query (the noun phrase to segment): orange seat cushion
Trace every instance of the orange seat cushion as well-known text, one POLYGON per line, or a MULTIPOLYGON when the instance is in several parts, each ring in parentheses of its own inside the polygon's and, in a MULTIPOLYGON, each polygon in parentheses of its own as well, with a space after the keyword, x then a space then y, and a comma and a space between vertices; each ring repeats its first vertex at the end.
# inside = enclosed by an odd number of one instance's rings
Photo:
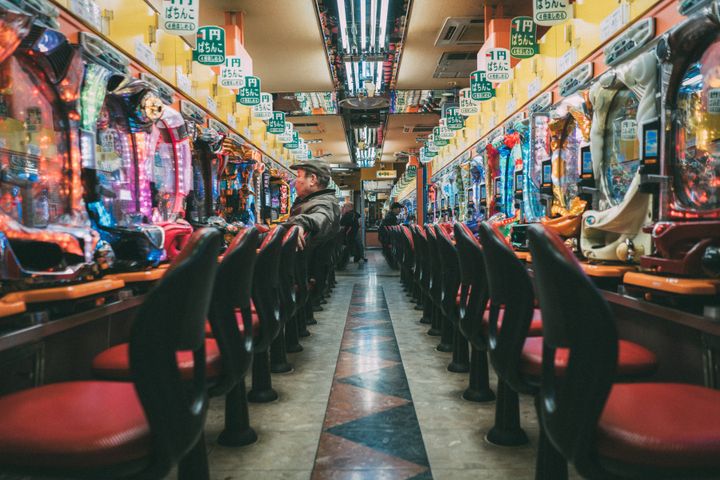
MULTIPOLYGON (((618 375, 637 376, 652 374, 657 366, 657 359, 654 353, 638 344, 620 339, 618 346, 618 356, 617 371, 618 375)), ((531 337, 526 339, 521 356, 521 369, 526 375, 541 376, 542 367, 543 337, 531 337)), ((555 355, 555 367, 557 375, 563 375, 568 364, 569 350, 564 348, 558 348, 555 355)))
MULTIPOLYGON (((527 336, 531 337, 536 336, 542 336, 542 315, 540 309, 534 309, 533 315, 527 336)), ((489 323, 489 306, 485 311, 483 317, 483 327, 487 330, 489 323)), ((498 328, 501 328, 503 320, 505 308, 501 308, 499 312, 498 319, 498 328)))
MULTIPOLYGON (((128 343, 117 345, 106 350, 95 357, 92 365, 94 374, 101 378, 116 380, 130 380, 130 367, 129 362, 128 343)), ((221 355, 216 341, 209 337, 205 342, 206 368, 206 374, 208 378, 216 378, 221 374, 222 368, 221 355)), ((176 353, 178 368, 184 380, 191 380, 194 374, 193 370, 194 366, 193 351, 181 351, 176 353)))
POLYGON ((598 450, 601 456, 629 464, 686 469, 720 469, 720 391, 687 384, 640 383, 636 384, 617 384, 613 386, 599 421, 596 440, 598 450))
POLYGON ((68 468, 96 468, 140 460, 150 456, 152 447, 149 426, 133 384, 124 382, 84 381, 52 384, 15 393, 0 398, 0 464, 17 466, 68 468))

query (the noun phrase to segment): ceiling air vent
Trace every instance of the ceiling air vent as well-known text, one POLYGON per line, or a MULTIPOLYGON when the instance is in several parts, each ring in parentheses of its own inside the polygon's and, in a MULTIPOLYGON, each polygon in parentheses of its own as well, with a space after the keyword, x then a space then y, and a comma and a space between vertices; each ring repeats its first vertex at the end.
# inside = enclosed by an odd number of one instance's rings
POLYGON ((467 78, 476 69, 477 63, 477 51, 469 52, 445 52, 441 57, 432 78, 467 78))
POLYGON ((484 20, 480 17, 447 17, 436 41, 434 46, 477 45, 481 45, 484 41, 484 20))
POLYGON ((431 133, 436 125, 403 125, 403 133, 431 133))
POLYGON ((299 134, 314 134, 323 133, 324 131, 319 125, 318 123, 304 123, 298 122, 293 124, 295 132, 297 130, 299 134))

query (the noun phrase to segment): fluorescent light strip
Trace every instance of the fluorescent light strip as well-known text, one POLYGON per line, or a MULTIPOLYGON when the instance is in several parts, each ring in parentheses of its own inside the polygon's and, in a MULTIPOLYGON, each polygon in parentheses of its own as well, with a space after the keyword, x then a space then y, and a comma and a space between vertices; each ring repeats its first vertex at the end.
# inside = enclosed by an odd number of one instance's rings
POLYGON ((362 88, 362 86, 359 75, 359 62, 353 62, 355 78, 355 80, 357 88, 357 92, 359 92, 362 88))
POLYGON ((383 74, 383 62, 377 62, 376 66, 377 66, 376 87, 377 92, 380 92, 382 88, 383 74))
POLYGON ((360 24, 361 32, 361 51, 365 51, 367 43, 366 30, 366 25, 367 21, 366 16, 366 0, 360 0, 360 4, 361 20, 360 24))
POLYGON ((376 48, 376 36, 377 14, 377 0, 371 0, 370 28, 370 45, 372 51, 376 48))
POLYGON ((387 28, 387 21, 389 5, 389 0, 382 0, 381 8, 380 21, 380 33, 378 39, 378 49, 381 49, 385 47, 386 34, 387 28))
POLYGON ((343 47, 345 51, 349 51, 349 44, 347 36, 347 21, 345 7, 345 0, 337 0, 340 28, 341 35, 343 47))

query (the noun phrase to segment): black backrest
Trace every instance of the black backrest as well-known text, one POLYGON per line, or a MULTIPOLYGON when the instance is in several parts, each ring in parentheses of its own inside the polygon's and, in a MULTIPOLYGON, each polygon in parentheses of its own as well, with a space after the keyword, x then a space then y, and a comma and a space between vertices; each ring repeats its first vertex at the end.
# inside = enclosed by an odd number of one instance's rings
POLYGON ((223 368, 223 384, 221 390, 232 388, 246 373, 250 365, 253 343, 252 328, 251 299, 252 283, 257 255, 256 248, 259 232, 255 227, 242 230, 234 237, 218 267, 212 301, 208 318, 222 356, 223 368), (240 333, 237 321, 238 310, 243 318, 244 334, 240 333))
POLYGON ((464 223, 456 223, 454 227, 455 233, 456 246, 459 257, 462 288, 461 307, 466 311, 461 313, 462 318, 467 315, 479 321, 486 307, 488 299, 488 288, 484 255, 479 242, 464 223))
POLYGON ((285 233, 285 227, 278 226, 267 233, 258 251, 255 272, 253 276, 252 298, 260 321, 259 332, 254 344, 257 351, 266 349, 280 330, 279 307, 279 268, 283 237, 285 233))
POLYGON ((616 369, 618 348, 618 338, 611 310, 601 294, 581 269, 577 261, 558 236, 539 225, 532 225, 528 233, 530 250, 532 254, 538 295, 543 315, 543 367, 539 406, 541 418, 548 436, 559 452, 572 461, 581 472, 593 463, 593 441, 598 420, 610 390, 616 369), (555 373, 553 360, 557 348, 570 348, 569 364, 561 380, 555 373))
POLYGON ((296 300, 297 300, 295 287, 296 281, 296 268, 299 227, 293 225, 289 227, 284 236, 282 244, 279 268, 280 282, 280 290, 281 310, 283 314, 281 320, 286 321, 294 312, 296 300))
POLYGON ((426 273, 424 272, 425 268, 425 257, 427 256, 426 249, 426 240, 420 228, 416 225, 412 225, 409 227, 412 236, 415 249, 414 254, 414 277, 416 281, 421 284, 423 283, 423 278, 426 273))
POLYGON ((479 229, 480 237, 485 259, 490 301, 488 336, 491 363, 499 376, 517 391, 526 391, 528 386, 520 374, 519 368, 521 352, 532 320, 534 305, 534 296, 533 287, 526 269, 497 229, 486 222, 482 222, 479 229), (502 328, 497 328, 500 308, 504 308, 502 328))
POLYGON ((438 302, 442 301, 443 294, 442 289, 441 264, 439 254, 436 230, 433 224, 426 225, 426 230, 428 242, 428 251, 430 259, 430 264, 431 278, 430 282, 431 296, 434 302, 438 302))
POLYGON ((186 246, 159 282, 148 294, 146 299, 139 309, 132 327, 129 349, 130 368, 137 392, 145 411, 151 430, 154 455, 152 469, 158 472, 167 472, 171 466, 184 456, 197 441, 203 429, 207 404, 205 381, 205 322, 211 299, 222 238, 216 229, 204 228, 195 232, 186 246), (182 350, 192 350, 194 358, 194 377, 191 383, 182 381, 177 365, 176 353, 182 350))
POLYGON ((457 251, 451 239, 446 231, 439 225, 435 225, 438 250, 442 267, 441 269, 443 281, 443 307, 447 315, 455 322, 458 318, 456 299, 460 284, 460 269, 457 251))

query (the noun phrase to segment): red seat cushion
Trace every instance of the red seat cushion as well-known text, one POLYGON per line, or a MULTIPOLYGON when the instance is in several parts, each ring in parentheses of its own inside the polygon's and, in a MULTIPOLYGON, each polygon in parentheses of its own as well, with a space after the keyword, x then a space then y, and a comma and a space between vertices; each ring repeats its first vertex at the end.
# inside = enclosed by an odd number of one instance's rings
POLYGON ((686 384, 639 383, 635 384, 614 384, 599 421, 596 440, 599 453, 604 457, 630 464, 693 469, 708 468, 720 468, 720 391, 686 384))
MULTIPOLYGON (((619 375, 637 376, 650 374, 657 368, 657 358, 653 352, 635 343, 620 339, 618 347, 618 360, 617 371, 619 375)), ((526 339, 521 356, 521 369, 526 375, 537 376, 541 375, 543 343, 543 337, 531 337, 526 339)), ((556 374, 563 375, 568 364, 568 349, 561 348, 556 350, 555 362, 556 374)))
MULTIPOLYGON (((128 348, 128 343, 117 345, 106 350, 101 353, 94 358, 92 367, 95 374, 101 378, 117 380, 128 380, 130 377, 130 372, 128 348)), ((221 355, 216 341, 209 337, 205 342, 206 368, 206 374, 208 378, 214 378, 219 376, 222 370, 221 355)), ((178 368, 184 380, 189 380, 193 378, 194 359, 192 351, 181 351, 176 354, 178 368)))
POLYGON ((0 398, 0 462, 4 465, 65 468, 88 468, 108 466, 139 460, 148 457, 151 453, 150 429, 133 383, 123 382, 84 381, 52 384, 19 392, 0 398))
MULTIPOLYGON (((528 333, 530 337, 542 335, 542 317, 540 309, 534 309, 532 318, 528 333)), ((489 308, 485 310, 483 317, 483 327, 487 330, 489 323, 489 308)), ((504 308, 501 308, 499 312, 498 319, 498 328, 501 328, 504 315, 504 308)))
MULTIPOLYGON (((251 318, 252 326, 253 336, 257 336, 259 332, 259 328, 260 324, 259 317, 253 306, 252 313, 252 320, 251 318)), ((235 312, 239 331, 243 336, 245 332, 244 324, 242 320, 242 316, 240 311, 235 312)), ((210 323, 206 320, 205 329, 206 336, 214 336, 210 323)))

